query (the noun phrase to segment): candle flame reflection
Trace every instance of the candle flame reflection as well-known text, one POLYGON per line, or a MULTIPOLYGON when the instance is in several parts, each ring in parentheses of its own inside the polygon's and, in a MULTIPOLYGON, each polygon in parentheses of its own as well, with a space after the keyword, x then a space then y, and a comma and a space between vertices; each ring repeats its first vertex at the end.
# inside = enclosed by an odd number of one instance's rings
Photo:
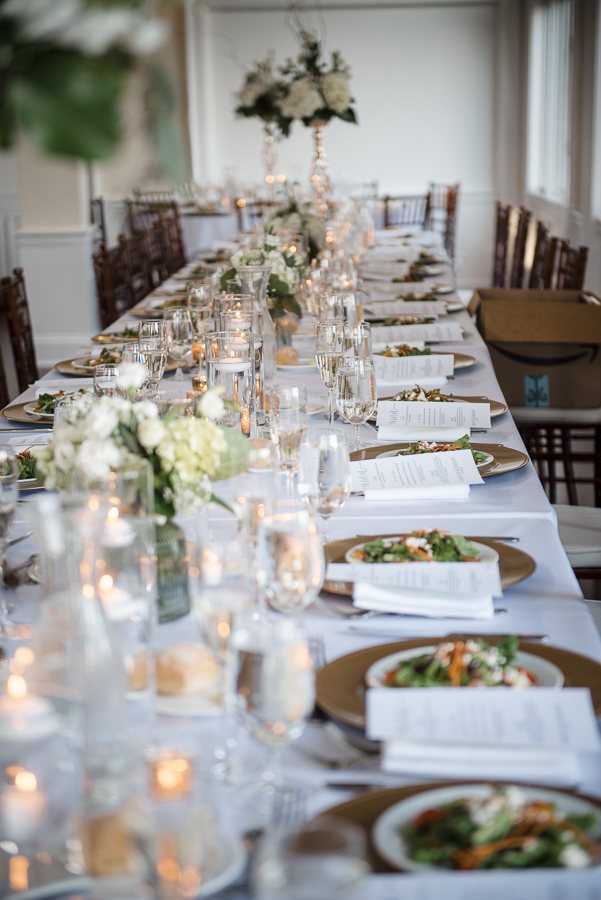
POLYGON ((10 696, 17 699, 20 699, 25 697, 27 693, 27 686, 24 678, 20 675, 11 675, 7 682, 7 690, 10 696))

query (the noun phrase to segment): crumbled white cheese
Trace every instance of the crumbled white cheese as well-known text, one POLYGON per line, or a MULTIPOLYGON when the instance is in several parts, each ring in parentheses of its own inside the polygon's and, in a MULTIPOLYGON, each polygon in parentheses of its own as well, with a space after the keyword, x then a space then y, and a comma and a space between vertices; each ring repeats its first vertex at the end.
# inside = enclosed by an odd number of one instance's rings
POLYGON ((589 866, 591 859, 590 855, 577 843, 570 843, 562 850, 559 856, 559 862, 563 867, 572 868, 583 868, 589 866))

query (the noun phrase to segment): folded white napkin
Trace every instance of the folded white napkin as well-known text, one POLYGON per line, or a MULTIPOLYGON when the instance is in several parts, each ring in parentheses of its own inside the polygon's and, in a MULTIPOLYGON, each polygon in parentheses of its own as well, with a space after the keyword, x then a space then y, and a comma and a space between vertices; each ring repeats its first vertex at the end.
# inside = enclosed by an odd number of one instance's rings
POLYGON ((378 429, 378 441, 389 442, 397 440, 401 441, 405 440, 413 442, 422 440, 444 442, 455 441, 469 433, 469 429, 464 426, 456 427, 451 427, 395 426, 380 426, 378 429))
POLYGON ((374 610, 380 612, 419 616, 430 618, 455 618, 488 619, 494 617, 494 608, 492 596, 466 596, 441 592, 434 595, 424 591, 378 585, 366 582, 356 582, 353 589, 353 605, 362 609, 374 610))
POLYGON ((365 489, 364 494, 365 500, 377 500, 381 501, 394 500, 465 500, 469 499, 470 485, 445 485, 443 486, 426 486, 410 488, 397 488, 365 489))
POLYGON ((576 786, 582 781, 576 754, 571 751, 505 746, 501 747, 473 744, 457 744, 410 741, 395 739, 384 743, 382 770, 414 776, 440 778, 476 778, 531 782, 563 786, 576 786))

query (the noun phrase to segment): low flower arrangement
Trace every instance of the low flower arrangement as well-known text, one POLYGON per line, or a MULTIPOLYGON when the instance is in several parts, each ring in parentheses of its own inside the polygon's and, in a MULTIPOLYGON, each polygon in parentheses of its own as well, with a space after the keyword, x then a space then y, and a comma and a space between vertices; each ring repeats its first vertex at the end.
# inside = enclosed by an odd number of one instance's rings
POLYGON ((310 270, 305 256, 288 250, 279 251, 269 241, 269 235, 266 235, 264 246, 260 249, 251 250, 245 253, 237 252, 231 257, 231 266, 221 279, 222 287, 226 289, 226 282, 236 277, 238 266, 250 266, 271 265, 271 271, 267 292, 269 310, 273 319, 279 318, 288 312, 292 312, 302 319, 302 308, 293 296, 300 290, 302 280, 307 277, 310 270))
MULTIPOLYGON (((212 420, 220 417, 227 405, 219 395, 219 389, 211 389, 203 395, 196 408, 196 417, 177 417, 177 410, 160 419, 156 404, 146 400, 135 403, 128 399, 87 394, 76 400, 68 417, 56 424, 52 443, 34 448, 37 478, 46 487, 60 492, 72 489, 75 483, 84 488, 106 480, 110 471, 141 457, 150 462, 154 475, 155 511, 159 525, 176 515, 192 516, 212 499, 219 502, 212 492, 212 484, 244 471, 252 463, 254 450, 247 438, 231 428, 218 425, 212 420)), ((138 384, 137 373, 126 372, 122 379, 129 379, 127 390, 138 384)))

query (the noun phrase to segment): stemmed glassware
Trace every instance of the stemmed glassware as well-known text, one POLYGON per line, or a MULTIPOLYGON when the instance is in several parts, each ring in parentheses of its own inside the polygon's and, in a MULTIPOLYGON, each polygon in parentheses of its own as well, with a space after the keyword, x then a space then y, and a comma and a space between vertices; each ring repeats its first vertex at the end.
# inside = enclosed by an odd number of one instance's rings
POLYGON ((344 333, 345 357, 372 358, 372 337, 370 324, 365 322, 359 322, 355 324, 345 324, 344 333))
POLYGON ((208 306, 211 302, 213 294, 213 287, 210 283, 204 282, 192 282, 188 284, 187 293, 187 300, 188 306, 208 306))
POLYGON ((318 295, 318 316, 319 320, 330 319, 335 319, 344 320, 344 300, 343 295, 335 293, 324 292, 318 295))
POLYGON ((307 393, 306 386, 301 384, 296 385, 286 384, 272 389, 269 398, 270 428, 272 439, 278 446, 280 461, 282 468, 289 473, 291 486, 298 463, 301 443, 307 427, 307 393))
POLYGON ((264 518, 272 513, 279 494, 279 481, 276 474, 276 455, 274 447, 268 444, 260 449, 260 457, 254 466, 232 479, 232 504, 240 525, 241 531, 251 549, 253 562, 257 559, 254 553, 259 525, 264 518))
POLYGON ((377 402, 376 380, 372 361, 367 359, 346 357, 339 366, 337 376, 336 406, 342 418, 355 427, 355 434, 353 442, 349 449, 353 451, 361 449, 365 446, 360 440, 359 429, 370 417, 376 409, 377 402))
POLYGON ((322 538, 325 543, 330 540, 329 517, 344 505, 349 493, 351 480, 349 452, 346 440, 341 428, 329 429, 325 427, 313 428, 308 431, 301 447, 299 472, 297 486, 299 494, 310 511, 323 519, 322 538))
POLYGON ((147 341, 151 340, 155 342, 157 346, 164 348, 167 340, 167 326, 165 320, 155 319, 148 319, 140 322, 138 328, 138 339, 147 341))
POLYGON ((257 536, 257 553, 258 585, 272 608, 284 613, 298 615, 312 603, 322 587, 325 571, 324 555, 315 523, 303 503, 296 499, 279 502, 274 508, 272 514, 263 518, 259 525, 257 536))
POLYGON ((138 344, 140 361, 142 361, 146 369, 146 384, 147 390, 151 393, 158 392, 159 384, 164 374, 167 358, 167 352, 164 346, 158 345, 158 341, 152 340, 143 340, 139 339, 138 344))
POLYGON ((331 426, 334 416, 334 406, 337 369, 344 354, 344 326, 343 321, 328 319, 318 322, 316 329, 316 340, 315 349, 316 359, 320 374, 328 393, 328 417, 331 426))
POLYGON ((166 309, 164 315, 167 328, 167 345, 169 354, 177 363, 177 370, 173 380, 178 381, 184 380, 181 364, 183 357, 192 350, 194 341, 194 330, 189 310, 181 308, 166 309))
MULTIPOLYGON (((93 382, 94 380, 94 394, 97 396, 120 396, 121 392, 118 385, 119 371, 119 367, 115 365, 99 365, 94 368, 93 382)), ((64 397, 56 399, 54 420, 55 424, 60 418, 60 411, 58 417, 56 412, 64 407, 65 411, 69 411, 72 404, 72 398, 69 397, 69 401, 63 404, 59 402, 68 399, 64 397)))
POLYGON ((234 682, 239 720, 247 732, 270 751, 265 770, 260 778, 242 790, 240 796, 245 798, 255 811, 267 817, 274 817, 284 788, 280 772, 279 752, 301 735, 314 706, 315 684, 313 665, 306 638, 295 620, 288 617, 249 618, 237 629, 232 639, 234 654, 234 682))
POLYGON ((216 331, 216 323, 218 315, 211 305, 206 306, 190 304, 188 308, 195 336, 193 351, 195 360, 200 367, 205 364, 206 354, 206 345, 205 334, 216 331))
POLYGON ((14 453, 9 447, 1 447, 0 452, 0 639, 11 639, 18 636, 18 629, 9 621, 4 582, 4 576, 6 564, 6 555, 9 543, 9 536, 12 526, 18 498, 18 464, 14 453))

